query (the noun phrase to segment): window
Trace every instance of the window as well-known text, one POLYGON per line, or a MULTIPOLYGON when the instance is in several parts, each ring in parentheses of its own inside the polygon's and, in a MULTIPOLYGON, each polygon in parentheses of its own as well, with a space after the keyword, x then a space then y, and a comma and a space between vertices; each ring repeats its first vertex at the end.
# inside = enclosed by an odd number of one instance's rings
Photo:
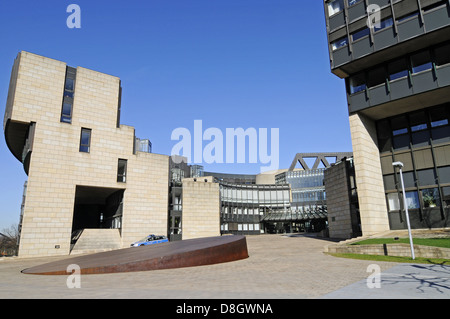
POLYGON ((438 188, 431 188, 427 189, 423 189, 422 192, 422 197, 423 203, 425 208, 431 208, 433 207, 440 206, 440 199, 439 192, 438 188))
POLYGON ((413 13, 412 13, 401 17, 397 19, 398 22, 402 22, 414 17, 418 17, 419 16, 419 12, 418 11, 413 13))
POLYGON ((411 192, 406 192, 406 203, 408 207, 408 209, 416 209, 420 208, 419 200, 417 191, 409 191, 411 192))
POLYGON ((435 49, 435 61, 437 66, 441 66, 450 63, 450 44, 446 44, 435 49))
POLYGON ((348 45, 348 38, 346 37, 335 41, 331 44, 332 48, 333 51, 345 46, 348 45))
POLYGON ((351 77, 349 81, 350 93, 350 94, 354 94, 358 92, 362 91, 366 89, 365 78, 364 74, 362 73, 351 77))
POLYGON ((362 1, 363 0, 348 0, 348 6, 351 6, 356 4, 362 1))
POLYGON ((71 103, 63 102, 61 117, 60 121, 63 122, 67 123, 71 123, 72 115, 72 105, 71 103))
POLYGON ((422 51, 422 52, 412 55, 411 57, 412 73, 416 73, 431 69, 432 67, 431 59, 429 51, 422 51))
POLYGON ((386 72, 384 67, 380 67, 369 71, 368 75, 367 84, 369 88, 372 87, 374 87, 378 85, 383 84, 386 82, 386 72))
POLYGON ((127 163, 127 160, 125 159, 119 159, 118 162, 117 181, 118 182, 120 182, 125 183, 126 181, 127 163))
POLYGON ((368 28, 366 28, 361 30, 360 30, 356 32, 351 35, 352 37, 352 41, 356 41, 364 37, 369 35, 370 31, 368 28))
POLYGON ((71 123, 72 117, 72 112, 74 93, 76 73, 76 68, 66 67, 66 74, 64 86, 63 102, 60 121, 66 123, 71 123))
POLYGON ((447 108, 444 106, 445 107, 441 107, 430 110, 431 123, 431 127, 437 127, 447 125, 449 124, 448 118, 449 116, 447 108))
POLYGON ((388 66, 389 80, 392 81, 401 78, 406 77, 408 74, 408 67, 406 59, 399 59, 388 64, 388 66))
POLYGON ((382 20, 378 23, 375 23, 374 26, 374 31, 376 32, 381 30, 392 26, 393 24, 393 20, 392 18, 389 18, 382 20))
POLYGON ((74 90, 74 84, 75 80, 71 78, 66 78, 65 84, 64 95, 65 96, 67 96, 73 98, 74 90))
POLYGON ((333 0, 335 1, 330 1, 328 4, 328 8, 329 16, 331 16, 343 10, 344 8, 344 4, 343 0, 333 0))
POLYGON ((443 198, 445 205, 450 206, 450 186, 448 187, 444 187, 442 188, 443 198))
POLYGON ((408 122, 406 116, 399 116, 401 117, 393 118, 391 121, 392 130, 393 136, 395 136, 403 134, 408 133, 408 122))
POLYGON ((80 146, 79 151, 81 152, 85 152, 89 153, 90 151, 90 145, 91 133, 91 129, 83 128, 81 130, 80 146))
POLYGON ((439 1, 435 3, 430 5, 423 8, 424 13, 440 7, 443 6, 445 6, 447 4, 447 0, 442 0, 440 1, 439 1))
POLYGON ((412 132, 415 132, 427 129, 428 128, 427 121, 427 117, 424 111, 420 111, 415 113, 410 114, 409 119, 410 119, 411 129, 412 132))
POLYGON ((389 193, 388 195, 387 193, 388 204, 389 208, 388 206, 389 211, 399 211, 400 209, 400 204, 399 197, 397 193, 389 193))

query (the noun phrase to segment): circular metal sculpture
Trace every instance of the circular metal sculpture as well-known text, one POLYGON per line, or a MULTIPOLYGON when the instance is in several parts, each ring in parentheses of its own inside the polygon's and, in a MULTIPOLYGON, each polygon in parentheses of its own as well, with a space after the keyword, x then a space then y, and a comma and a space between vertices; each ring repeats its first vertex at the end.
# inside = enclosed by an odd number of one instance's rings
POLYGON ((248 258, 248 254, 246 240, 245 236, 219 236, 213 237, 185 240, 140 247, 134 247, 87 255, 73 257, 58 261, 48 263, 22 270, 23 274, 54 275, 68 275, 68 266, 74 264, 80 267, 80 274, 98 274, 166 269, 207 265, 234 261, 248 258))

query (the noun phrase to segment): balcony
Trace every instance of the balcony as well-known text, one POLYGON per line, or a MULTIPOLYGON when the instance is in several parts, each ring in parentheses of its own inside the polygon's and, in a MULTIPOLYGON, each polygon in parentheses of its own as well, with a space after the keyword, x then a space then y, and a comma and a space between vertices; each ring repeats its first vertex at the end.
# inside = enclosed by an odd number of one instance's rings
POLYGON ((374 119, 378 119, 383 117, 396 115, 396 110, 401 111, 412 111, 413 109, 405 109, 419 102, 421 107, 428 106, 444 102, 450 91, 450 65, 446 65, 429 70, 423 71, 416 74, 411 74, 405 77, 363 90, 354 94, 348 95, 349 113, 362 111, 374 119), (410 103, 414 97, 416 103, 410 103), (437 99, 442 96, 442 101, 437 99), (441 94, 436 90, 442 90, 441 94), (382 110, 378 106, 383 106, 382 110), (371 109, 376 106, 376 109, 371 109))
POLYGON ((450 39, 450 2, 440 0, 409 0, 397 1, 392 3, 388 0, 369 0, 368 5, 375 4, 381 8, 379 14, 382 24, 378 24, 376 28, 368 29, 367 24, 366 1, 361 1, 351 6, 346 5, 341 11, 327 18, 328 35, 330 43, 330 58, 332 72, 342 78, 382 62, 386 57, 395 58, 406 52, 423 48, 450 39), (353 34, 360 32, 367 29, 367 35, 356 40, 352 39, 353 34), (344 41, 346 45, 336 46, 335 42, 344 41))
POLYGON ((394 115, 399 112, 411 111, 417 107, 424 107, 447 102, 450 89, 450 41, 443 44, 402 57, 374 67, 366 71, 350 77, 347 80, 349 113, 362 112, 375 119, 394 115))

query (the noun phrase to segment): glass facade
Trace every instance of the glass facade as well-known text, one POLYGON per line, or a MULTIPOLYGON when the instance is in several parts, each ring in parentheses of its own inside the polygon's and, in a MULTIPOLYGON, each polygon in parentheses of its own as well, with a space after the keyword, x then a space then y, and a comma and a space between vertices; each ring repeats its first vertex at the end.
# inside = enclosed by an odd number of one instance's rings
POLYGON ((379 148, 390 223, 392 229, 400 229, 405 227, 405 219, 403 215, 403 206, 402 191, 398 174, 392 167, 392 162, 400 161, 404 164, 403 175, 406 193, 406 200, 411 217, 411 226, 415 228, 436 227, 449 227, 448 220, 450 205, 449 197, 450 181, 450 103, 425 109, 378 121, 377 126, 379 148))
POLYGON ((295 210, 304 211, 309 211, 307 210, 315 211, 326 212, 326 196, 324 182, 324 174, 325 168, 318 168, 320 169, 315 169, 296 171, 289 171, 276 175, 276 183, 286 183, 291 186, 292 194, 292 200, 291 205, 295 210))
POLYGON ((220 182, 221 212, 221 232, 235 234, 258 234, 264 232, 271 232, 271 227, 264 221, 269 219, 274 214, 283 213, 289 210, 290 206, 290 190, 289 185, 265 185, 243 184, 233 184, 224 182, 220 182))

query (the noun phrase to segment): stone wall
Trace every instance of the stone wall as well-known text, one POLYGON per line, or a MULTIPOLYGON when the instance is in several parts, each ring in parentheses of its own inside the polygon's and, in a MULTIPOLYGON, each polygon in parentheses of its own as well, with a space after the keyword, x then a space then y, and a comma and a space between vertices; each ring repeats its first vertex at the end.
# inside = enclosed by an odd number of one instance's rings
POLYGON ((195 238, 216 236, 220 236, 220 199, 219 184, 213 182, 213 177, 200 177, 198 178, 189 178, 183 179, 182 204, 182 236, 183 240, 195 238))
MULTIPOLYGON (((411 257, 411 250, 409 244, 402 244, 384 244, 362 245, 331 245, 327 246, 325 251, 329 253, 348 253, 357 254, 374 255, 397 256, 411 257)), ((414 252, 416 257, 431 258, 437 258, 450 259, 450 248, 445 248, 428 246, 418 245, 414 245, 414 252)))
POLYGON ((367 236, 389 230, 389 225, 385 195, 379 152, 377 144, 376 130, 374 121, 361 114, 353 114, 349 117, 354 159, 356 182, 358 189, 358 195, 361 221, 362 235, 367 236))
POLYGON ((329 229, 329 236, 332 238, 351 238, 353 234, 351 216, 351 211, 349 195, 349 189, 345 162, 340 162, 325 170, 324 175, 324 179, 327 202, 328 221, 329 229))

